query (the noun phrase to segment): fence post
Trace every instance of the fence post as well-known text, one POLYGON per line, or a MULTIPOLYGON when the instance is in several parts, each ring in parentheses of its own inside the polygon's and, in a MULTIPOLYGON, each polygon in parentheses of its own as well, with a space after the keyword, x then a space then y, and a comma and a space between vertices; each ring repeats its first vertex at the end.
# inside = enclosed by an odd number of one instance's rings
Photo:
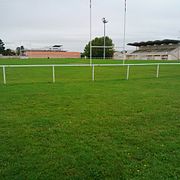
POLYGON ((157 68, 157 72, 156 77, 159 78, 159 74, 160 66, 158 63, 157 68))
POLYGON ((96 80, 95 79, 95 72, 94 63, 92 66, 92 81, 96 80))
POLYGON ((127 80, 129 80, 129 75, 130 69, 130 65, 128 65, 127 68, 127 80))
POLYGON ((3 81, 5 85, 6 83, 6 70, 4 65, 3 67, 3 81))
POLYGON ((53 64, 52 68, 53 76, 53 83, 55 83, 55 68, 53 64))

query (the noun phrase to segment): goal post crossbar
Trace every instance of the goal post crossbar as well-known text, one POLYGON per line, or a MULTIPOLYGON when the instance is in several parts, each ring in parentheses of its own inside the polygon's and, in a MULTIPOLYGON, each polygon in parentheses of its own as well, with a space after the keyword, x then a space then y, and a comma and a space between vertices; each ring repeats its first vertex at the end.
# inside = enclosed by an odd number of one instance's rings
POLYGON ((105 49, 103 48, 110 49, 115 47, 113 46, 91 46, 91 48, 100 48, 105 49))
POLYGON ((91 46, 91 48, 111 48, 118 49, 122 49, 123 47, 110 46, 91 46))

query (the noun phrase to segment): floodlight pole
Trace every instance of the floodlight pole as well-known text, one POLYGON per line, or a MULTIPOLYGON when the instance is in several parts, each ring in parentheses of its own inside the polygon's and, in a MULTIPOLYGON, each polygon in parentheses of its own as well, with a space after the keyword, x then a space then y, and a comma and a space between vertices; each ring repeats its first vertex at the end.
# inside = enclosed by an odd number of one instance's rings
POLYGON ((124 31, 123 44, 123 64, 125 64, 126 56, 126 23, 127 9, 127 0, 125 0, 125 4, 124 17, 124 31))
POLYGON ((92 65, 92 0, 90 0, 90 65, 92 65))
POLYGON ((106 59, 106 23, 108 23, 108 21, 104 18, 102 19, 104 26, 104 47, 103 58, 106 59))

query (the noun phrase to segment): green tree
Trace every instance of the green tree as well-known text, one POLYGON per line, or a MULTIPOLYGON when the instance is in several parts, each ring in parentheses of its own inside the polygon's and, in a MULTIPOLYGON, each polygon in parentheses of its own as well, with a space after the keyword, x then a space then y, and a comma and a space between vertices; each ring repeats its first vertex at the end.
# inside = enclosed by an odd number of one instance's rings
POLYGON ((6 56, 13 56, 17 54, 12 50, 10 49, 6 49, 6 51, 5 49, 3 55, 6 56))
POLYGON ((21 52, 24 52, 25 50, 24 46, 20 46, 21 52))
POLYGON ((20 55, 23 56, 25 52, 25 50, 24 46, 20 46, 20 55))
POLYGON ((13 56, 17 54, 12 50, 10 49, 5 49, 5 45, 3 41, 0 39, 0 54, 2 54, 4 56, 13 56))
POLYGON ((17 47, 16 49, 16 53, 19 57, 19 55, 24 55, 25 51, 25 50, 24 46, 19 46, 21 47, 17 47))
POLYGON ((3 46, 5 45, 1 39, 0 40, 0 54, 4 54, 5 47, 3 46))
POLYGON ((20 51, 21 51, 20 47, 17 47, 16 50, 16 55, 20 56, 18 55, 20 55, 20 51))
MULTIPOLYGON (((96 57, 99 58, 103 57, 103 55, 104 49, 102 48, 92 48, 92 57, 96 57)), ((92 46, 104 46, 104 37, 96 37, 96 38, 92 40, 92 46)), ((85 47, 84 51, 83 56, 90 57, 90 41, 85 47)), ((108 58, 112 58, 114 53, 114 49, 112 48, 106 48, 106 57, 108 58)), ((106 46, 114 46, 112 39, 108 38, 110 37, 105 37, 106 42, 106 46)))

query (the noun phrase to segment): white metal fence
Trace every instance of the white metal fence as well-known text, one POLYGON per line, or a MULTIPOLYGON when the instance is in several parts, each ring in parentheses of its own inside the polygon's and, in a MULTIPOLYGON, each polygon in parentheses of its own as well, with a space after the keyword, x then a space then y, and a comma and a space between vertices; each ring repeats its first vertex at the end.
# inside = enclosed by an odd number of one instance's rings
POLYGON ((7 84, 6 72, 6 68, 19 68, 36 67, 52 67, 52 82, 55 83, 56 81, 55 71, 55 67, 92 67, 92 81, 95 81, 95 67, 116 67, 120 66, 127 67, 126 74, 126 79, 129 80, 130 74, 130 67, 135 66, 155 66, 157 67, 156 74, 156 78, 159 78, 160 70, 160 66, 166 65, 180 65, 180 63, 148 63, 144 64, 91 64, 93 65, 87 64, 59 64, 37 65, 0 65, 0 68, 2 68, 3 76, 3 83, 6 84, 7 84))

